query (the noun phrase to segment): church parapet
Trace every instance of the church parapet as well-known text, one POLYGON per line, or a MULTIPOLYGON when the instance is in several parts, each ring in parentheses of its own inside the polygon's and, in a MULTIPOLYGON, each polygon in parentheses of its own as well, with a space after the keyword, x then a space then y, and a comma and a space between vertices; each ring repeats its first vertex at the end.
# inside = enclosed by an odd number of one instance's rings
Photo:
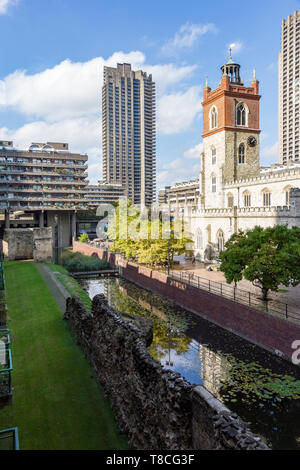
POLYGON ((295 168, 289 168, 287 167, 283 169, 269 169, 269 172, 261 173, 260 176, 249 178, 245 178, 234 181, 224 182, 224 189, 235 187, 241 185, 245 185, 253 183, 268 183, 274 181, 289 179, 294 176, 300 176, 300 166, 295 168))

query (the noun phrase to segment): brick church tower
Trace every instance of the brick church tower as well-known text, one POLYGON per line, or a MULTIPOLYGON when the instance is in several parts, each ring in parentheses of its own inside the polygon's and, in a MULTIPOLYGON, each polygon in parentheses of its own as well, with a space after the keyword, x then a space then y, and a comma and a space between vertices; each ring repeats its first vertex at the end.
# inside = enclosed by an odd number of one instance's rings
POLYGON ((233 182, 245 178, 258 176, 259 172, 259 150, 260 146, 259 139, 260 135, 259 122, 259 105, 261 96, 259 94, 259 83, 254 73, 250 88, 243 85, 240 75, 240 65, 235 63, 230 56, 228 63, 221 67, 222 73, 221 83, 217 89, 213 90, 206 84, 203 93, 203 144, 202 167, 200 179, 201 183, 202 203, 202 208, 221 208, 226 207, 224 196, 224 183, 233 182))

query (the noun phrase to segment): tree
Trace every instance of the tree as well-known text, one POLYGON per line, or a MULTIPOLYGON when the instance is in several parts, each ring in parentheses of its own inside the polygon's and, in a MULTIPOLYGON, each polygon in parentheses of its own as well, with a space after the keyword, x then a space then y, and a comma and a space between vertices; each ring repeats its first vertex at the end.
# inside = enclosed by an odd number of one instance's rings
POLYGON ((133 259, 139 263, 149 265, 153 267, 157 265, 167 265, 169 262, 172 267, 175 253, 180 255, 188 251, 188 245, 193 242, 184 235, 179 239, 176 238, 175 233, 174 226, 163 222, 159 218, 154 222, 150 222, 149 217, 143 219, 138 211, 131 211, 131 205, 129 202, 127 205, 126 223, 128 228, 133 224, 136 228, 136 233, 134 237, 128 230, 126 238, 120 237, 120 226, 119 222, 120 212, 120 207, 116 208, 116 215, 109 225, 108 236, 110 240, 114 239, 112 247, 112 251, 117 251, 125 255, 126 259, 133 259), (169 228, 169 240, 165 235, 169 228), (152 236, 152 230, 156 232, 156 236, 152 236), (155 223, 155 227, 151 225, 155 223))
POLYGON ((268 291, 278 292, 279 288, 281 284, 287 287, 292 286, 297 286, 300 282, 300 228, 296 227, 289 229, 287 226, 278 225, 264 229, 258 226, 247 232, 240 231, 238 234, 234 234, 226 244, 224 252, 220 254, 221 262, 221 269, 224 273, 228 283, 240 281, 243 277, 262 290, 263 299, 268 300, 268 291))

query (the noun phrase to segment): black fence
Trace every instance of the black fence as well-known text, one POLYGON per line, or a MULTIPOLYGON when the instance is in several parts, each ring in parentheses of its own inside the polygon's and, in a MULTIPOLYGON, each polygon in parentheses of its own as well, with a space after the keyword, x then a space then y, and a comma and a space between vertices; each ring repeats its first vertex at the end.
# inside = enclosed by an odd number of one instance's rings
POLYGON ((171 271, 170 276, 172 279, 181 281, 195 287, 212 293, 237 302, 269 313, 293 322, 300 323, 300 308, 295 305, 293 305, 281 302, 275 299, 271 299, 264 301, 259 294, 234 287, 228 284, 218 282, 203 278, 187 271, 171 271))

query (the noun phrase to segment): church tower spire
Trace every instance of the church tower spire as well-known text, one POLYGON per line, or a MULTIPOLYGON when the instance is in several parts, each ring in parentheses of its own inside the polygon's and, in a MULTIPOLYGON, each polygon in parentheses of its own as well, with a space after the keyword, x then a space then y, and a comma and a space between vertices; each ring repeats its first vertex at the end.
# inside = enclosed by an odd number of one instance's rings
POLYGON ((230 184, 244 178, 255 177, 259 176, 259 145, 260 127, 259 123, 260 107, 259 83, 255 75, 250 86, 244 86, 240 73, 240 66, 230 56, 228 62, 221 67, 222 73, 222 79, 219 87, 213 90, 205 87, 203 93, 203 161, 201 178, 205 193, 203 197, 203 208, 224 207, 224 189, 226 184, 230 184))
POLYGON ((228 62, 221 67, 222 72, 222 76, 228 76, 229 78, 230 83, 235 85, 239 85, 243 86, 243 83, 240 76, 240 70, 241 66, 233 61, 231 54, 231 49, 230 52, 230 56, 228 62))

